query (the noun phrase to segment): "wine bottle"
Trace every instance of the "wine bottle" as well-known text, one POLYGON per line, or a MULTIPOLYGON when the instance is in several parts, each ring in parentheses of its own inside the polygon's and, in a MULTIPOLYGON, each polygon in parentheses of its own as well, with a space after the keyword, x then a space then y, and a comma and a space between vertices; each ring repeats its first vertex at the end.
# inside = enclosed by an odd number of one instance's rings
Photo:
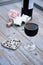
POLYGON ((32 19, 33 9, 34 0, 22 0, 23 2, 22 6, 21 15, 24 14, 30 16, 32 19))

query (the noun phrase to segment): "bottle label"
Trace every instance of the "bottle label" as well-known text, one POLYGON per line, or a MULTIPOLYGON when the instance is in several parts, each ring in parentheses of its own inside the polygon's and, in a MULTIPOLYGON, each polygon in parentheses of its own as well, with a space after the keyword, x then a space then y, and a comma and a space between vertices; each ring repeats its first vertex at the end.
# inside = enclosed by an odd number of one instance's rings
POLYGON ((28 9, 32 9, 34 4, 34 0, 29 0, 28 9))

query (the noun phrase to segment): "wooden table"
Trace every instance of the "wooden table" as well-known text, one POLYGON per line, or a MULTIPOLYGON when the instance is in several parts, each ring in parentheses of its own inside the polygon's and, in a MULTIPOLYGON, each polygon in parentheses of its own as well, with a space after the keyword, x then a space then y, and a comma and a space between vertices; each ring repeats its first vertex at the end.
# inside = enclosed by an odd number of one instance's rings
POLYGON ((9 28, 6 27, 6 23, 8 23, 9 22, 8 12, 10 9, 14 9, 18 11, 21 12, 21 2, 14 3, 9 5, 0 6, 0 65, 43 65, 43 13, 41 11, 40 12, 38 12, 39 10, 36 11, 35 8, 33 12, 33 19, 30 22, 34 22, 37 23, 39 25, 39 31, 38 34, 35 37, 32 37, 32 38, 27 36, 24 32, 24 25, 22 25, 21 27, 18 27, 14 25, 14 26, 11 27, 9 28), (21 46, 18 49, 14 51, 14 50, 7 49, 1 46, 1 44, 4 40, 13 39, 16 37, 21 40, 20 41, 22 42, 21 46), (36 45, 36 49, 33 51, 31 52, 26 51, 23 46, 28 43, 28 44, 32 44, 32 43, 36 45), (32 42, 30 43, 30 42, 32 42))

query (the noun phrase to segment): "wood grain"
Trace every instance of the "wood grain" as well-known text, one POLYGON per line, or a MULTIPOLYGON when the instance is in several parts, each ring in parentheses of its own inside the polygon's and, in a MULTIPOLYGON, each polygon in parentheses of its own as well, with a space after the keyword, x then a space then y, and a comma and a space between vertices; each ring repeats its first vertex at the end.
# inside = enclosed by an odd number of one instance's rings
POLYGON ((21 12, 21 2, 17 2, 19 3, 16 3, 4 6, 0 6, 0 65, 4 65, 2 64, 7 65, 43 65, 43 21, 42 23, 43 19, 43 16, 41 15, 36 11, 34 11, 35 13, 34 12, 32 21, 28 21, 31 22, 33 22, 38 24, 39 26, 39 30, 38 34, 34 37, 31 38, 31 37, 26 36, 25 32, 24 34, 24 25, 23 25, 20 27, 15 26, 15 25, 9 28, 6 27, 6 25, 9 21, 8 13, 10 9, 14 9, 20 12, 21 12), (7 49, 1 46, 1 43, 5 40, 9 40, 17 38, 22 42, 22 43, 20 47, 16 50, 15 51, 7 49), (25 50, 24 47, 25 44, 35 44, 36 45, 36 49, 34 51, 30 52, 25 50), (19 6, 20 4, 20 8, 19 6), (2 62, 3 60, 3 64, 2 62), (41 18, 42 19, 40 19, 40 18, 41 18), (40 21, 41 20, 41 23, 40 21))

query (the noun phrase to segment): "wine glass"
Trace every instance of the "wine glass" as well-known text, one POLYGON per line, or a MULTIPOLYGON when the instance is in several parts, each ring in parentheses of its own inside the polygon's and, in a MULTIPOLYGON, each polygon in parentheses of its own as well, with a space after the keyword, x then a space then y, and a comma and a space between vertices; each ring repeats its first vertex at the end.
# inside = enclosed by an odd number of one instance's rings
MULTIPOLYGON (((24 27, 24 31, 27 36, 34 37, 38 32, 38 25, 34 23, 31 23, 27 22, 24 27)), ((24 45, 25 50, 26 50, 30 51, 35 50, 36 46, 35 48, 35 44, 30 45, 28 44, 26 45, 24 45)))

